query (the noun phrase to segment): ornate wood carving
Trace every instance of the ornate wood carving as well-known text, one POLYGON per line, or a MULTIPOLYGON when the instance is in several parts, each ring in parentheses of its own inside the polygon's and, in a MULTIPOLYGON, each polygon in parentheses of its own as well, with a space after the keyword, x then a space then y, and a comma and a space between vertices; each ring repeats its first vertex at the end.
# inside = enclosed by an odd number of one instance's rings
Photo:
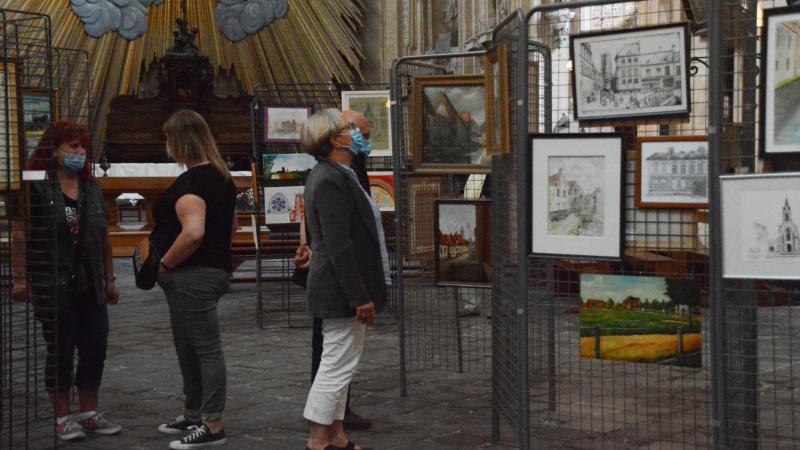
POLYGON ((219 69, 216 76, 208 58, 201 53, 195 42, 197 30, 190 30, 183 18, 178 20, 173 47, 168 50, 165 56, 152 62, 141 75, 138 95, 123 95, 115 97, 111 102, 104 145, 106 157, 110 163, 149 162, 168 162, 165 151, 165 141, 162 129, 163 124, 175 110, 186 108, 194 110, 204 116, 211 128, 223 157, 232 161, 236 170, 249 170, 252 149, 251 145, 250 96, 242 95, 241 85, 233 69, 227 70, 219 69))

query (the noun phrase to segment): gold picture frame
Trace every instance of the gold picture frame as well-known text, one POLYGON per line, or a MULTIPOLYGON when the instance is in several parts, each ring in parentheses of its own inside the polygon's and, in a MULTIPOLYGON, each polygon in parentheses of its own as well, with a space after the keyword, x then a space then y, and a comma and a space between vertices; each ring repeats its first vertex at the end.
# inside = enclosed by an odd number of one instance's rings
POLYGON ((485 131, 481 132, 486 119, 485 86, 485 78, 483 74, 475 75, 444 75, 417 77, 413 80, 412 116, 413 140, 412 153, 416 173, 437 174, 458 174, 491 173, 490 159, 486 153, 485 142, 485 131))
POLYGON ((19 91, 20 82, 19 77, 18 65, 15 61, 7 59, 0 59, 0 191, 14 191, 19 190, 20 186, 22 170, 20 154, 21 132, 20 122, 21 98, 19 91))
POLYGON ((485 81, 486 89, 486 151, 489 156, 498 156, 510 153, 510 137, 509 124, 510 116, 508 96, 508 64, 507 49, 506 45, 500 45, 488 51, 484 56, 485 81))
POLYGON ((22 117, 25 154, 25 158, 29 157, 36 149, 47 127, 59 120, 60 112, 58 89, 36 88, 26 88, 21 90, 22 94, 22 117), (52 105, 50 102, 52 93, 52 105))

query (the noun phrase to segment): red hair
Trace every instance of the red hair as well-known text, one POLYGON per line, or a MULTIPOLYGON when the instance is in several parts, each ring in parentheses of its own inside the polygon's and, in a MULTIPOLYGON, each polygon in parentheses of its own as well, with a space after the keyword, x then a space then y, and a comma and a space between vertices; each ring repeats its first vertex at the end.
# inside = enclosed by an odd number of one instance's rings
POLYGON ((27 170, 43 170, 47 171, 50 178, 56 177, 55 151, 62 144, 78 139, 86 150, 86 159, 83 170, 77 175, 81 178, 90 181, 94 179, 93 175, 91 151, 89 140, 89 135, 87 127, 70 120, 59 120, 46 129, 36 149, 30 157, 26 166, 27 170))

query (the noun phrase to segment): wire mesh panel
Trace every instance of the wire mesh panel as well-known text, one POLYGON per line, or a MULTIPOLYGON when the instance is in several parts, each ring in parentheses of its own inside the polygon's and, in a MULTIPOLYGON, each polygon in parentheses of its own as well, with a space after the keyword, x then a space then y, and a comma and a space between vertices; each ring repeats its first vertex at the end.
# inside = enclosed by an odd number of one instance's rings
POLYGON ((526 169, 544 179, 542 187, 533 175, 527 187, 525 207, 517 212, 532 217, 520 236, 559 240, 559 252, 543 251, 533 244, 528 273, 530 424, 533 449, 565 445, 592 448, 706 448, 712 446, 708 293, 708 235, 706 200, 689 205, 678 201, 681 192, 691 198, 707 196, 708 147, 706 133, 708 123, 706 39, 681 26, 688 19, 680 1, 647 0, 638 2, 572 2, 535 8, 526 16, 530 40, 536 43, 528 55, 527 79, 532 93, 540 94, 528 104, 528 128, 533 142, 526 169), (601 144, 591 134, 611 132, 621 143, 621 163, 610 171, 590 161, 601 144), (572 248, 563 242, 576 237, 600 239, 600 235, 621 241, 621 251, 609 258, 588 248, 585 239, 572 248), (546 142, 558 141, 560 133, 572 140, 575 152, 560 152, 546 142), (659 185, 649 179, 669 178, 670 192, 656 197, 659 185), (619 204, 620 218, 606 213, 606 207, 619 204), (622 179, 611 178, 616 170, 622 179), (621 199, 611 193, 619 189, 621 199), (547 141, 535 138, 547 134, 547 141))
MULTIPOLYGON (((53 47, 52 52, 53 92, 55 114, 53 114, 55 119, 67 118, 74 121, 88 126, 91 115, 91 73, 89 63, 89 54, 85 51, 65 48, 53 47)), ((97 159, 99 155, 92 155, 97 159)))
MULTIPOLYGON (((312 111, 342 107, 342 91, 365 91, 386 90, 389 86, 378 84, 340 84, 333 81, 328 84, 277 84, 260 86, 255 90, 252 107, 253 137, 253 152, 256 168, 259 205, 257 217, 257 236, 261 236, 262 231, 269 229, 270 239, 257 245, 257 312, 258 322, 261 327, 280 326, 285 323, 289 327, 310 325, 310 319, 306 312, 305 291, 289 280, 295 268, 292 259, 299 242, 299 225, 265 224, 265 188, 272 188, 302 185, 302 181, 267 180, 264 176, 264 155, 298 153, 302 151, 298 142, 283 142, 265 139, 265 127, 269 108, 280 107, 308 107, 312 111)), ((385 226, 390 265, 394 266, 395 257, 393 244, 394 236, 392 227, 388 226, 393 220, 393 212, 383 212, 382 216, 385 226)), ((372 156, 367 159, 367 170, 389 172, 391 165, 391 156, 372 156)), ((395 311, 394 290, 390 288, 387 309, 391 314, 395 311)))
POLYGON ((0 295, 0 447, 7 448, 47 447, 55 445, 55 429, 52 411, 44 389, 45 367, 53 364, 54 350, 49 351, 42 339, 41 326, 54 328, 56 312, 46 305, 53 305, 57 292, 55 280, 55 260, 50 252, 55 242, 54 213, 47 199, 29 197, 27 182, 23 181, 22 169, 30 154, 36 149, 44 129, 50 124, 53 101, 49 17, 0 9, 0 256, 2 289, 0 295), (30 298, 36 298, 38 307, 33 308, 30 298), (41 320, 34 321, 34 308, 41 320))
MULTIPOLYGON (((490 354, 490 288, 466 283, 450 283, 441 275, 449 269, 447 258, 460 258, 442 248, 449 248, 442 239, 456 239, 453 234, 436 236, 439 218, 446 218, 441 205, 447 200, 488 199, 491 195, 491 180, 483 174, 471 175, 468 170, 419 170, 423 149, 422 122, 431 118, 430 111, 437 110, 454 127, 461 122, 466 130, 479 130, 483 117, 473 118, 468 114, 473 110, 452 96, 471 93, 470 88, 460 91, 462 87, 482 85, 483 52, 406 57, 396 60, 392 68, 392 118, 395 192, 396 198, 396 248, 397 272, 395 282, 401 329, 401 391, 405 394, 405 377, 407 368, 437 368, 456 371, 487 370, 490 354), (451 90, 426 91, 423 82, 452 86, 451 90), (437 276, 437 262, 443 251, 445 255, 437 276)), ((486 229, 481 225, 464 223, 462 228, 486 229)), ((469 141, 465 131, 462 140, 469 141)), ((481 274, 486 269, 476 268, 481 274)))
POLYGON ((795 270, 786 276, 763 270, 763 260, 778 261, 778 267, 791 267, 798 255, 794 235, 796 219, 797 187, 787 186, 785 178, 762 178, 760 176, 799 171, 798 150, 796 115, 798 82, 798 9, 787 9, 783 1, 715 1, 709 5, 720 13, 709 24, 712 71, 712 182, 711 186, 712 300, 718 322, 714 353, 715 417, 718 423, 716 439, 719 448, 796 448, 800 439, 800 408, 797 396, 800 379, 796 370, 800 334, 796 325, 798 289, 795 270), (736 272, 736 248, 747 249, 746 270, 736 272), (717 180, 716 175, 757 174, 751 178, 745 177, 717 180), (738 207, 737 196, 751 200, 738 207), (765 184, 761 190, 752 188, 752 182, 765 184), (747 230, 756 230, 755 239, 747 230), (731 219, 738 209, 737 219, 731 219))

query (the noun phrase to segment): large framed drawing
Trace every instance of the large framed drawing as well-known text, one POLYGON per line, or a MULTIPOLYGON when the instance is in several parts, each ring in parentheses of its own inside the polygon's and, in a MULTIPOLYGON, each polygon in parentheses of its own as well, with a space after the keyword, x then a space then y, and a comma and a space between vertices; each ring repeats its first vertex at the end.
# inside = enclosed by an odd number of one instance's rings
POLYGON ((304 216, 304 186, 284 186, 280 187, 264 187, 265 221, 266 225, 279 224, 300 224, 304 216))
POLYGON ((531 251, 536 256, 575 257, 598 259, 619 259, 622 255, 622 171, 623 161, 622 136, 618 134, 532 134, 531 139, 531 188, 530 192, 531 208, 531 251))
POLYGON ((441 286, 491 286, 491 254, 490 250, 491 232, 490 200, 438 200, 436 204, 435 227, 435 247, 436 251, 435 266, 436 285, 441 286))
POLYGON ((762 157, 770 157, 786 155, 795 155, 800 153, 800 135, 796 132, 800 126, 800 103, 797 98, 800 87, 800 65, 798 61, 800 26, 800 5, 788 7, 765 9, 761 52, 762 64, 760 91, 761 106, 760 111, 760 153, 762 157))
POLYGON ((262 156, 262 167, 261 172, 265 183, 290 183, 294 182, 301 183, 305 180, 317 162, 315 158, 309 154, 305 153, 264 153, 262 156))
POLYGON ((364 114, 370 124, 371 132, 370 138, 373 144, 373 149, 370 156, 392 156, 390 104, 390 94, 388 90, 374 90, 372 91, 342 91, 342 111, 358 111, 364 114))
POLYGON ((23 126, 25 142, 26 157, 29 157, 37 148, 46 128, 52 123, 59 119, 58 115, 59 109, 58 101, 59 97, 56 89, 51 90, 54 103, 52 110, 50 100, 50 90, 46 89, 23 89, 22 93, 23 115, 23 126))
POLYGON ((21 160, 20 153, 21 131, 20 127, 21 121, 21 98, 19 90, 19 74, 17 70, 17 65, 14 61, 6 59, 0 59, 0 190, 19 190, 21 178, 21 160))
POLYGON ((688 57, 689 53, 688 24, 683 23, 621 31, 607 31, 570 36, 570 50, 573 63, 572 82, 575 118, 580 121, 605 121, 636 118, 688 115, 691 107, 689 83, 688 57))
POLYGON ((412 127, 414 131, 413 158, 415 170, 420 173, 490 173, 490 159, 486 151, 485 127, 486 113, 484 75, 446 75, 419 77, 415 78, 413 88, 412 127))
POLYGON ((264 135, 264 143, 268 144, 277 143, 300 143, 300 133, 305 122, 313 113, 313 108, 310 106, 265 106, 263 127, 264 135))
POLYGON ((507 49, 506 45, 499 45, 486 53, 485 57, 486 113, 486 150, 488 155, 501 155, 510 153, 509 120, 510 106, 508 96, 508 70, 507 49))
POLYGON ((636 187, 636 206, 640 208, 706 208, 708 203, 708 136, 660 136, 658 137, 642 137, 637 140, 636 187))
POLYGON ((800 189, 800 172, 753 175, 720 176, 722 211, 723 278, 762 279, 783 279, 800 280, 800 189))

